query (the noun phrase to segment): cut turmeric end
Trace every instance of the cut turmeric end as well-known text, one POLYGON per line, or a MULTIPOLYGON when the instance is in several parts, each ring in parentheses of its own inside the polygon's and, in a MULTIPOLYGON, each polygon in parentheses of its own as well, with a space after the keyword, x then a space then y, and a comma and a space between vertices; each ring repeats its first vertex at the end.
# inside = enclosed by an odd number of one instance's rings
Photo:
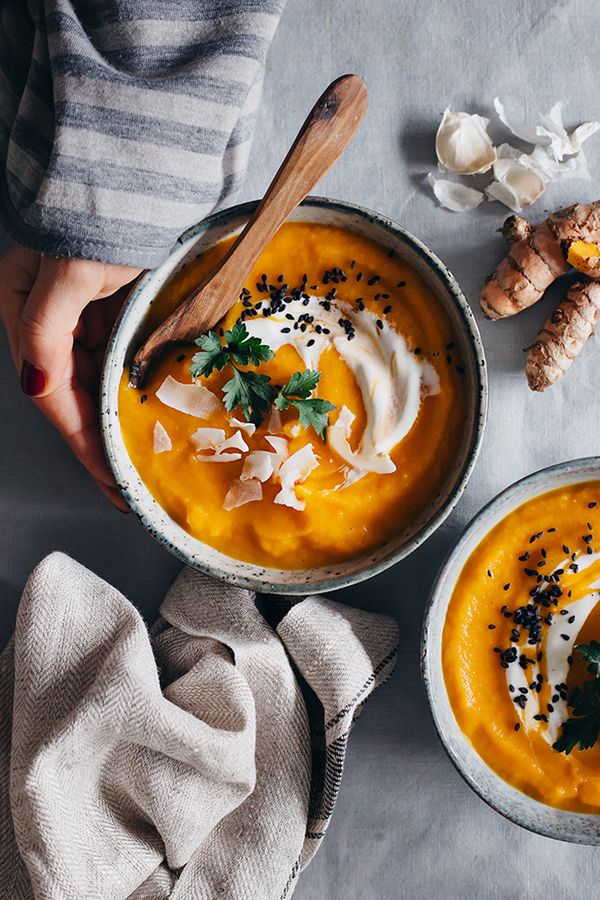
POLYGON ((576 269, 592 278, 596 279, 600 278, 600 246, 594 243, 589 243, 582 240, 577 240, 569 245, 567 256, 567 262, 576 269))

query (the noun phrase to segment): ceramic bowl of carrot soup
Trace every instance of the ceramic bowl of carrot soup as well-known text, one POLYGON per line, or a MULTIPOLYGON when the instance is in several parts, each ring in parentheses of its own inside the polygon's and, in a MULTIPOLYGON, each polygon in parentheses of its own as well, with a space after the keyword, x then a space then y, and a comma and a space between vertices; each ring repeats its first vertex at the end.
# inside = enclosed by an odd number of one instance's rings
POLYGON ((506 489, 475 517, 442 569, 433 593, 424 629, 423 676, 437 729, 450 757, 469 784, 488 803, 511 820, 537 833, 566 841, 600 844, 600 457, 570 461, 535 473, 506 489))
POLYGON ((332 200, 309 198, 298 208, 265 249, 228 314, 212 330, 189 345, 170 346, 154 366, 142 391, 128 386, 128 366, 139 343, 211 271, 250 216, 256 204, 245 204, 213 215, 185 235, 167 263, 140 279, 126 302, 109 345, 100 396, 106 453, 124 497, 149 531, 182 560, 218 578, 266 592, 295 593, 330 590, 367 578, 409 554, 439 526, 458 500, 476 460, 484 425, 487 394, 483 352, 473 315, 453 276, 429 249, 400 226, 368 210, 332 200))

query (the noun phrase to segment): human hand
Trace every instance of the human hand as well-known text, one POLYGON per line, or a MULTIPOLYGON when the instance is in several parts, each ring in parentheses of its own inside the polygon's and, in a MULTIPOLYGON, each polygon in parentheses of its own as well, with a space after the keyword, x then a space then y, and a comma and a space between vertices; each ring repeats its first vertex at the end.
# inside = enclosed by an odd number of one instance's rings
POLYGON ((100 489, 119 510, 126 511, 127 507, 117 488, 105 458, 100 434, 98 408, 98 388, 105 346, 115 319, 126 293, 122 288, 133 280, 142 270, 94 261, 49 257, 14 245, 0 262, 0 313, 23 390, 63 436, 75 455, 90 473, 100 489))

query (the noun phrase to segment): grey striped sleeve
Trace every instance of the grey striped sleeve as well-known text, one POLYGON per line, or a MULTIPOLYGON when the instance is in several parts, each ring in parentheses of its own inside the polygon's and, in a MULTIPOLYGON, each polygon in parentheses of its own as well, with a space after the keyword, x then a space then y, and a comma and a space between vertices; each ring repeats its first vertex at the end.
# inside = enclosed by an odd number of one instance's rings
POLYGON ((224 201, 238 187, 244 175, 260 96, 265 57, 286 0, 28 0, 4 0, 0 7, 0 210, 3 223, 16 241, 46 253, 154 268, 165 259, 179 234, 224 201))

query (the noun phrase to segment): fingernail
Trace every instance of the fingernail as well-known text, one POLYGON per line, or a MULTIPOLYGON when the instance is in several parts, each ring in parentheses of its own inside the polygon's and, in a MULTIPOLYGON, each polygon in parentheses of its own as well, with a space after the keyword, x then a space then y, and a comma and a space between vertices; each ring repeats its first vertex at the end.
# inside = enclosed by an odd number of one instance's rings
POLYGON ((33 397, 39 396, 44 391, 46 384, 46 377, 44 372, 25 360, 22 366, 20 379, 22 391, 28 396, 33 397))

